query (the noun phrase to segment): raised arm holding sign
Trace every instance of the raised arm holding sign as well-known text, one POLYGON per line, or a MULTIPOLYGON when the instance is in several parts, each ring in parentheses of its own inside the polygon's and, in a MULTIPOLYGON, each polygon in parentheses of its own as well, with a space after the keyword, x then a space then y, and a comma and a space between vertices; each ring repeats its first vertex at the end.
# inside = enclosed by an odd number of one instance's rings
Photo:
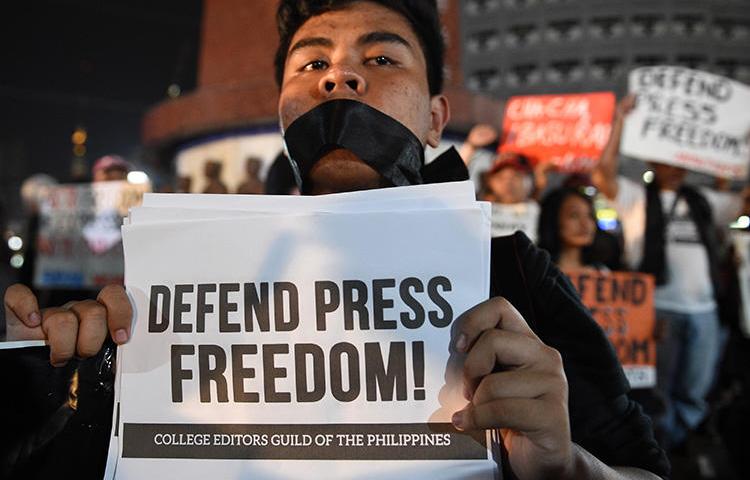
MULTIPOLYGON (((622 370, 602 334, 547 256, 532 246, 522 234, 494 240, 490 289, 494 298, 480 303, 457 322, 453 346, 469 358, 463 377, 472 404, 453 418, 456 428, 500 429, 509 460, 506 473, 527 479, 556 478, 652 478, 669 473, 665 460, 638 408, 625 397, 627 389, 622 370)), ((450 156, 436 160, 438 166, 423 166, 423 146, 437 144, 449 115, 448 102, 441 93, 442 45, 436 3, 416 0, 400 2, 381 1, 337 2, 325 7, 306 1, 284 1, 280 7, 281 35, 277 74, 281 86, 280 117, 286 141, 304 193, 327 193, 416 184, 442 177, 436 169, 451 166, 450 156)), ((37 328, 38 336, 50 339, 53 358, 93 352, 101 343, 101 337, 79 336, 78 326, 97 321, 99 333, 108 321, 118 342, 126 340, 120 334, 131 330, 124 310, 106 310, 118 320, 92 316, 66 309, 66 320, 57 325, 53 339, 46 316, 40 316, 28 292, 16 288, 5 297, 11 324, 37 328)), ((469 477, 471 473, 446 469, 442 474, 469 477)), ((117 290, 118 299, 125 299, 122 289, 117 290)), ((357 258, 364 266, 367 257, 357 258)))

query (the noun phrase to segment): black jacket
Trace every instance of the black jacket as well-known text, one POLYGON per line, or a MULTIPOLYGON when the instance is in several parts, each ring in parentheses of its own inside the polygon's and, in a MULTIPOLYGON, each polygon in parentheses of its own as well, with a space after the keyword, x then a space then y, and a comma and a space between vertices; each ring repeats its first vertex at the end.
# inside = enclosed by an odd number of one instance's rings
POLYGON ((610 466, 630 466, 644 469, 666 478, 670 469, 666 455, 655 440, 649 418, 644 415, 639 405, 628 398, 629 385, 614 350, 601 329, 581 302, 572 284, 555 266, 547 252, 534 246, 523 233, 518 232, 511 236, 494 238, 492 244, 491 296, 503 296, 519 311, 542 341, 560 352, 569 386, 569 409, 572 440, 610 466))

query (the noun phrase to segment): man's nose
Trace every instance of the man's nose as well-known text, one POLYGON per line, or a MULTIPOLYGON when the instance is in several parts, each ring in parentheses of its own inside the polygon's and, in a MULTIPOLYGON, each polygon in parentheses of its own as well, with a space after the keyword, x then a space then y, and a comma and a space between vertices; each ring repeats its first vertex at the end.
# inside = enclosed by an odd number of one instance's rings
POLYGON ((353 69, 343 66, 332 66, 329 70, 321 79, 319 85, 319 91, 325 97, 330 97, 337 94, 360 95, 364 94, 366 90, 366 82, 364 78, 353 69))

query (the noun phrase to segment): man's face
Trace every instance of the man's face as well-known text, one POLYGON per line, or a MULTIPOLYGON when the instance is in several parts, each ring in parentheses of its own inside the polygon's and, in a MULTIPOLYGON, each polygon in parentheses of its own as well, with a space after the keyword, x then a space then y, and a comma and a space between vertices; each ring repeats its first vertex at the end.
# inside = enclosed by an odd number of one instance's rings
POLYGON ((528 177, 529 174, 511 167, 505 167, 491 175, 487 180, 487 186, 498 203, 509 204, 521 203, 527 201, 530 193, 530 181, 528 177))
POLYGON ((658 180, 659 184, 662 189, 675 191, 680 188, 687 174, 687 170, 682 168, 665 164, 650 162, 649 167, 654 171, 655 179, 658 180))
MULTIPOLYGON (((427 78, 425 57, 418 40, 408 21, 398 13, 374 3, 364 1, 355 3, 343 9, 325 13, 307 20, 293 37, 286 61, 279 102, 279 113, 282 127, 286 129, 297 118, 320 104, 332 99, 351 99, 363 102, 394 118, 408 128, 424 143, 436 147, 448 118, 447 100, 441 95, 430 97, 427 78)), ((319 161, 310 173, 314 193, 374 188, 382 186, 382 179, 376 171, 347 151, 335 150, 319 161)))

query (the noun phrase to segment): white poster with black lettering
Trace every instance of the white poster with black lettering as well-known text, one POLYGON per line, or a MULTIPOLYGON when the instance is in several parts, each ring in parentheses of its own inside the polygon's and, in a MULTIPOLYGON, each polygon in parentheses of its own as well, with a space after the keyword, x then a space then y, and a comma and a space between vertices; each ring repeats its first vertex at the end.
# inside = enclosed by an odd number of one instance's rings
POLYGON ((137 313, 131 341, 120 349, 117 404, 113 432, 113 461, 107 472, 116 479, 163 478, 197 479, 358 478, 499 478, 499 452, 495 432, 465 434, 452 428, 451 415, 465 406, 460 377, 460 358, 450 351, 451 325, 459 314, 487 298, 489 287, 489 208, 485 203, 445 200, 437 187, 420 200, 398 199, 394 188, 393 210, 375 211, 365 195, 340 197, 323 210, 267 214, 262 207, 209 220, 199 218, 200 196, 180 204, 184 210, 165 208, 161 222, 152 210, 146 222, 131 222, 123 228, 126 263, 126 286, 137 313), (363 201, 363 213, 347 205, 336 211, 348 199, 363 201), (435 199, 430 207, 423 202, 432 195, 435 199))
POLYGON ((633 70, 629 76, 629 91, 637 97, 635 109, 625 119, 621 148, 624 155, 646 160, 669 164, 712 175, 726 178, 743 179, 747 177, 750 155, 750 87, 739 82, 711 73, 674 66, 649 66, 633 70))
POLYGON ((511 235, 517 231, 522 231, 535 243, 538 231, 538 220, 540 212, 540 205, 535 201, 531 200, 526 202, 511 204, 492 203, 492 214, 491 231, 492 237, 511 235))

